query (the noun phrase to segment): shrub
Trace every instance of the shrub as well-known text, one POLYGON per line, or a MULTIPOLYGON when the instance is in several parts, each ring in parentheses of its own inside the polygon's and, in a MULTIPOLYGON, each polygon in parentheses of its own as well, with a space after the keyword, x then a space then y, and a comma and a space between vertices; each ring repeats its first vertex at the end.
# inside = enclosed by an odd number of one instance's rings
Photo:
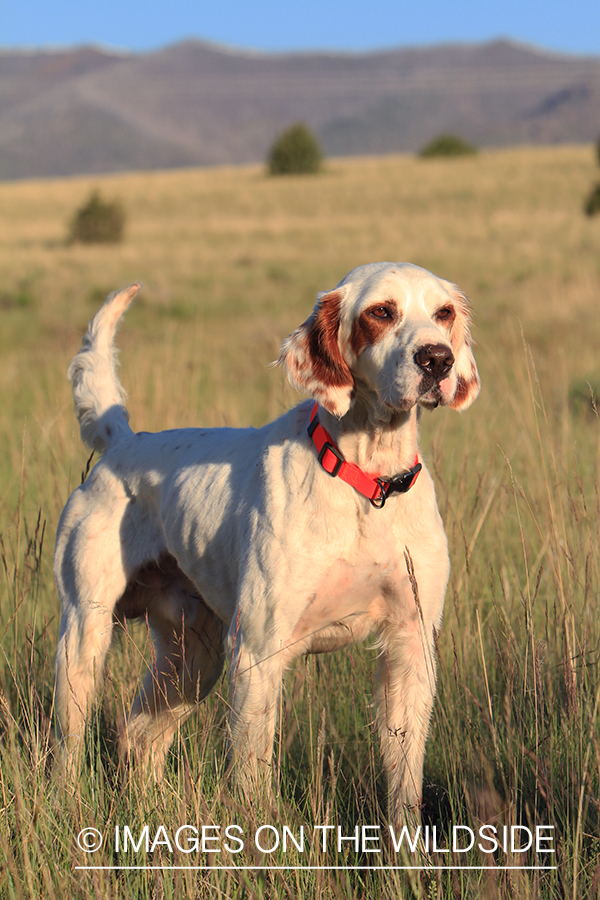
POLYGON ((78 242, 87 243, 117 243, 122 240, 125 221, 125 214, 121 204, 115 201, 109 202, 102 200, 98 191, 93 191, 86 203, 78 209, 72 221, 69 239, 70 243, 78 242))
MULTIPOLYGON (((592 188, 584 203, 584 211, 587 216, 593 216, 600 213, 600 183, 596 183, 592 188)), ((598 162, 600 165, 600 138, 598 138, 595 147, 598 162)))
POLYGON ((472 155, 477 152, 477 148, 456 135, 447 133, 440 135, 434 139, 418 152, 422 158, 443 157, 448 157, 466 155, 472 155))
POLYGON ((585 203, 584 208, 586 215, 591 216, 600 213, 600 183, 597 183, 592 189, 585 203))
POLYGON ((302 124, 296 124, 281 134, 271 148, 268 161, 269 172, 273 175, 286 174, 308 174, 317 172, 321 166, 323 156, 318 141, 306 126, 302 124))

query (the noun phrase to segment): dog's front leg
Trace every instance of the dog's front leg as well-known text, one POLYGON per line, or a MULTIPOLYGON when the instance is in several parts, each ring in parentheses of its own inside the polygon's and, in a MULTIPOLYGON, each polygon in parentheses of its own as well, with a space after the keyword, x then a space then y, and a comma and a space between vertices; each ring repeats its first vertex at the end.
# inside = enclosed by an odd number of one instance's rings
POLYGON ((400 827, 405 824, 415 827, 420 823, 424 755, 435 691, 435 665, 432 636, 427 637, 421 623, 412 622, 410 627, 401 629, 392 634, 390 626, 386 631, 378 671, 377 716, 383 760, 387 775, 389 819, 391 825, 400 827))
POLYGON ((231 697, 230 727, 231 735, 230 760, 236 783, 248 799, 268 795, 271 791, 271 765, 282 674, 279 654, 275 652, 259 658, 245 646, 242 633, 238 630, 236 644, 232 649, 230 673, 231 697))

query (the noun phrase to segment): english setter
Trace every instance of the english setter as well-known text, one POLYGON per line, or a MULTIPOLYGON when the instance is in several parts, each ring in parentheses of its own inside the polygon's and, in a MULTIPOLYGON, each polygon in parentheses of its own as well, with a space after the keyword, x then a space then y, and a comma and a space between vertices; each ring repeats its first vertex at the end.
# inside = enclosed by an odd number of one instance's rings
POLYGON ((311 316, 284 341, 279 360, 294 386, 311 397, 262 429, 188 428, 156 433, 133 433, 116 371, 115 331, 139 288, 139 283, 110 296, 92 321, 69 370, 83 442, 103 454, 85 482, 71 494, 59 522, 54 570, 63 607, 56 663, 55 705, 58 737, 65 761, 77 764, 88 709, 110 645, 114 622, 125 617, 147 617, 157 654, 122 730, 123 746, 159 774, 178 725, 216 685, 227 656, 231 682, 230 749, 238 780, 250 791, 268 779, 282 674, 298 655, 334 650, 375 634, 380 645, 376 715, 388 782, 390 819, 397 822, 420 804, 424 753, 435 689, 434 633, 440 626, 449 568, 447 541, 436 503, 433 484, 417 448, 420 411, 443 405, 464 411, 479 393, 479 377, 470 346, 469 303, 458 287, 412 264, 382 263, 356 267, 334 289, 319 295, 311 316))

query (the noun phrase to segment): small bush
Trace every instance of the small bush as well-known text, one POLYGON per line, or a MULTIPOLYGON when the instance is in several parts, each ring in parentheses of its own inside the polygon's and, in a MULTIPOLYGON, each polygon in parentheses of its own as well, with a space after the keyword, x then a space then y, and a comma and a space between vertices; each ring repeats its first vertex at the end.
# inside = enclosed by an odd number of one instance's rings
POLYGON ((69 238, 70 243, 78 242, 87 243, 119 243, 123 238, 125 215, 122 206, 117 201, 109 202, 102 200, 98 191, 93 191, 88 200, 76 213, 72 222, 69 238))
POLYGON ((584 204, 584 210, 587 216, 592 216, 600 213, 600 183, 597 183, 592 189, 584 204))
POLYGON ((442 134, 434 139, 419 151, 419 156, 423 158, 442 157, 450 157, 468 155, 472 155, 477 153, 477 148, 456 135, 450 134, 442 134))
POLYGON ((269 172, 273 175, 286 174, 307 174, 316 173, 320 169, 323 156, 319 143, 307 127, 302 124, 296 124, 281 134, 271 148, 268 161, 269 172))

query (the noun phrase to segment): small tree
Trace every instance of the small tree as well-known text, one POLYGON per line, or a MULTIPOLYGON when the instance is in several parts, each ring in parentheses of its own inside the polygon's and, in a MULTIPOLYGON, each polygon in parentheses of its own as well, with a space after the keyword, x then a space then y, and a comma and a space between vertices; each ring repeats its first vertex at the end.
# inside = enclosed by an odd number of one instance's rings
POLYGON ((96 243, 117 243, 122 241, 125 221, 125 214, 121 204, 115 201, 111 202, 104 201, 97 190, 94 190, 84 205, 78 209, 71 224, 69 242, 96 243))
POLYGON ((592 216, 600 213, 600 183, 597 183, 592 189, 586 200, 584 207, 584 210, 587 216, 592 216))
POLYGON ((446 133, 435 138, 418 152, 422 158, 443 157, 450 157, 468 155, 472 155, 477 153, 477 148, 454 134, 446 133))
MULTIPOLYGON (((592 189, 584 204, 584 213, 590 217, 599 213, 600 213, 600 183, 597 183, 592 189)), ((600 137, 596 144, 596 153, 599 165, 600 163, 600 137)))
POLYGON ((291 127, 279 136, 270 150, 268 161, 269 172, 273 175, 286 174, 306 174, 315 173, 320 169, 323 156, 321 149, 315 137, 305 125, 300 123, 291 127))

